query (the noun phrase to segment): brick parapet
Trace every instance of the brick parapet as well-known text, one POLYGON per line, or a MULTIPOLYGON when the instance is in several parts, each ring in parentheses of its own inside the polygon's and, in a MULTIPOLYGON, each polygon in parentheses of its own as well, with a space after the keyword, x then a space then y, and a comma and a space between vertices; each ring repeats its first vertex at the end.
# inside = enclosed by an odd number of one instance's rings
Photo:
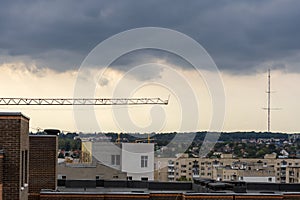
POLYGON ((34 194, 38 193, 43 189, 50 189, 55 190, 57 186, 57 136, 51 135, 29 135, 29 142, 30 149, 29 164, 29 192, 30 196, 34 196, 34 194))

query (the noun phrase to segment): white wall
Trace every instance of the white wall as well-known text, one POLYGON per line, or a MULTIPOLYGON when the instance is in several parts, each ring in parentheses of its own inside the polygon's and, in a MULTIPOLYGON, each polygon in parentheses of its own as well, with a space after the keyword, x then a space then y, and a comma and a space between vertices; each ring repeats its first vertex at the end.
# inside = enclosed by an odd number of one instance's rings
POLYGON ((154 180, 154 144, 152 143, 122 143, 121 170, 124 172, 127 172, 127 177, 131 176, 133 181, 134 180, 141 180, 141 178, 146 177, 150 180, 154 180), (148 156, 148 160, 147 167, 141 167, 141 156, 148 156))
POLYGON ((240 176, 239 179, 240 181, 251 182, 263 182, 274 183, 276 182, 275 179, 276 181, 275 177, 243 177, 243 178, 242 180, 240 176), (269 178, 271 178, 271 181, 269 181, 269 178))

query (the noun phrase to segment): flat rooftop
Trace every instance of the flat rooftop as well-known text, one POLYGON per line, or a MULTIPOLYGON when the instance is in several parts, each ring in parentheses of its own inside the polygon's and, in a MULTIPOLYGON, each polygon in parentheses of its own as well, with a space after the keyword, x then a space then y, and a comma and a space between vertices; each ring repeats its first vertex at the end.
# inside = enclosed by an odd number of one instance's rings
POLYGON ((30 118, 20 112, 0 112, 0 116, 20 116, 25 118, 29 120, 30 118))
POLYGON ((290 184, 287 187, 286 184, 271 184, 269 188, 267 183, 262 183, 267 186, 261 188, 261 183, 252 183, 248 185, 244 182, 218 182, 211 180, 197 180, 193 182, 158 182, 152 181, 100 180, 59 180, 59 187, 55 190, 43 190, 39 193, 41 198, 46 197, 51 199, 51 196, 56 197, 58 196, 62 199, 83 199, 87 198, 94 199, 117 199, 121 200, 134 199, 150 199, 155 200, 162 199, 167 200, 190 199, 206 199, 215 200, 226 199, 230 200, 239 199, 261 199, 270 200, 287 199, 300 200, 300 184, 290 184))

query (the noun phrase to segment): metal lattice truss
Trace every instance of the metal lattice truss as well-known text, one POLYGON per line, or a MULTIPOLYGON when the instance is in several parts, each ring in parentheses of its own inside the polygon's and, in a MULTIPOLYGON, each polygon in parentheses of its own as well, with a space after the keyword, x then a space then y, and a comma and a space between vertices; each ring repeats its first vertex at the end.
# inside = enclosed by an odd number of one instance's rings
POLYGON ((163 100, 159 98, 0 98, 0 105, 135 105, 154 104, 168 105, 168 100, 163 100))

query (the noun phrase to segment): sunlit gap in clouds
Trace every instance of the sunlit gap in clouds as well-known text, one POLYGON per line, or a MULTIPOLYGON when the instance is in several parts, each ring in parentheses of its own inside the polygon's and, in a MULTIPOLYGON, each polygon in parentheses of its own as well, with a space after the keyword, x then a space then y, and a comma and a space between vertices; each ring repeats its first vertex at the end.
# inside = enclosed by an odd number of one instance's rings
MULTIPOLYGON (((267 84, 266 73, 261 73, 239 76, 230 74, 226 72, 222 72, 227 101, 226 105, 227 111, 224 126, 225 131, 249 130, 262 131, 266 131, 266 113, 260 109, 266 106, 266 94, 267 84)), ((59 72, 45 68, 41 69, 29 69, 21 62, 2 64, 0 67, 0 88, 2 97, 72 97, 76 71, 59 72)), ((281 111, 273 113, 272 120, 272 128, 274 131, 291 132, 295 132, 299 131, 297 119, 300 119, 299 112, 294 112, 300 109, 296 96, 300 96, 300 92, 297 86, 300 84, 300 75, 296 73, 287 73, 280 70, 272 70, 272 88, 277 91, 273 95, 272 101, 274 106, 283 108, 281 111)), ((31 117, 31 122, 33 127, 53 127, 70 130, 76 130, 73 119, 72 108, 68 107, 28 107, 24 106, 18 107, 6 107, 0 106, 1 111, 21 111, 31 117)), ((195 75, 192 71, 181 69, 181 73, 190 78, 194 89, 198 91, 200 101, 201 113, 199 130, 206 130, 210 113, 209 109, 209 96, 203 83, 193 82, 195 75)), ((98 120, 105 125, 105 131, 119 131, 115 126, 111 126, 112 114, 112 109, 126 109, 127 105, 118 107, 93 107, 96 111, 98 120)), ((130 109, 130 115, 136 123, 146 126, 149 122, 147 116, 140 117, 144 111, 148 113, 150 107, 144 107, 144 108, 132 106, 130 109)), ((152 95, 165 97, 167 92, 167 95, 172 94, 154 85, 150 85, 136 93, 136 96, 152 95)), ((96 90, 95 95, 101 97, 111 97, 112 92, 109 85, 96 90)), ((121 71, 117 70, 111 69, 108 76, 111 84, 123 75, 121 71)), ((176 108, 176 97, 171 96, 169 105, 165 109, 171 109, 173 114, 179 112, 176 108)), ((166 128, 165 131, 173 131, 176 127, 175 115, 170 115, 170 119, 174 120, 170 128, 166 128)), ((165 64, 165 61, 158 59, 158 63, 165 64)), ((169 77, 163 71, 160 76, 169 77)))

